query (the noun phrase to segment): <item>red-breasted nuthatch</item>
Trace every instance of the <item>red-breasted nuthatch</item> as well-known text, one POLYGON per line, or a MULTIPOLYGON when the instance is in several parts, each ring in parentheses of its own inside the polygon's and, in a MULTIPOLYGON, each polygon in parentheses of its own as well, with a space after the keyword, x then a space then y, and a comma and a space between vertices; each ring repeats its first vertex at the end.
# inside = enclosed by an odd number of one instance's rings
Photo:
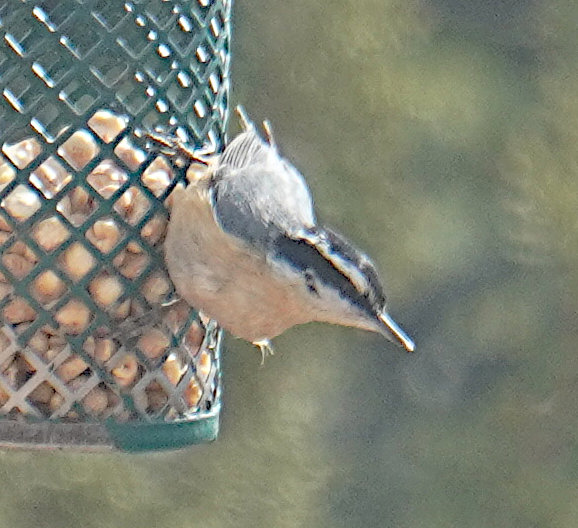
POLYGON ((177 186, 172 195, 172 206, 165 245, 165 256, 169 273, 179 295, 234 335, 258 345, 263 353, 272 353, 269 340, 295 325, 315 321, 355 327, 379 333, 401 344, 408 351, 414 351, 414 343, 386 312, 386 299, 376 269, 368 257, 356 249, 340 235, 317 224, 310 192, 301 174, 278 153, 268 122, 263 123, 268 141, 263 140, 241 108, 237 108, 244 130, 218 155, 204 155, 173 139, 152 134, 151 138, 175 154, 206 165, 202 175, 185 187, 177 186))

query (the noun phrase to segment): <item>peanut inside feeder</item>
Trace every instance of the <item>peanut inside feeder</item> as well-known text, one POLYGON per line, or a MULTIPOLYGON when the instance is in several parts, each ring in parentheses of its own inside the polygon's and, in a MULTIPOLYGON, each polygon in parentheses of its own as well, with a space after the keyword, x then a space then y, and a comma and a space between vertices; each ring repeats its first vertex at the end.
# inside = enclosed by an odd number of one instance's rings
POLYGON ((221 332, 213 321, 204 321, 189 306, 177 302, 165 268, 163 246, 167 225, 169 192, 184 173, 172 171, 174 162, 147 150, 137 133, 163 128, 198 146, 208 142, 219 147, 224 143, 229 91, 231 2, 227 0, 193 0, 177 4, 163 1, 129 2, 71 0, 67 2, 9 2, 0 13, 0 448, 11 447, 149 450, 181 447, 217 438, 220 402, 219 353, 221 332), (197 369, 204 351, 210 357, 210 374, 205 382, 197 369))
POLYGON ((0 241, 2 252, 0 263, 0 308, 5 325, 0 330, 0 414, 75 421, 113 417, 120 421, 141 417, 179 419, 209 408, 217 396, 215 341, 201 321, 191 319, 190 309, 182 303, 163 306, 174 290, 162 263, 162 246, 168 221, 162 205, 175 176, 169 162, 159 155, 146 166, 147 154, 134 146, 126 135, 118 141, 109 158, 102 158, 102 150, 126 131, 127 119, 108 110, 99 110, 87 122, 87 127, 69 134, 54 155, 42 160, 42 144, 33 136, 3 147, 0 159, 0 241), (27 181, 15 181, 18 171, 35 164, 27 181))

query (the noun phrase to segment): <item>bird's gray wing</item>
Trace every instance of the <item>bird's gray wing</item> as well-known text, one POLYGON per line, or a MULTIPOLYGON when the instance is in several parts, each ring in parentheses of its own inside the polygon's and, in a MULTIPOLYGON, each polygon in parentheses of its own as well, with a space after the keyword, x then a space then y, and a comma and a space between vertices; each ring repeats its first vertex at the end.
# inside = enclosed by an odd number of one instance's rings
POLYGON ((303 177, 292 165, 279 156, 275 148, 265 143, 252 131, 248 131, 235 139, 227 148, 221 157, 219 165, 214 177, 211 190, 215 217, 224 230, 250 244, 262 247, 268 247, 271 241, 282 235, 295 234, 314 226, 316 222, 311 195, 303 177))
POLYGON ((275 148, 263 141, 252 125, 249 129, 238 135, 229 143, 220 157, 219 164, 221 168, 226 167, 231 170, 240 169, 249 165, 264 163, 271 152, 276 152, 275 148))

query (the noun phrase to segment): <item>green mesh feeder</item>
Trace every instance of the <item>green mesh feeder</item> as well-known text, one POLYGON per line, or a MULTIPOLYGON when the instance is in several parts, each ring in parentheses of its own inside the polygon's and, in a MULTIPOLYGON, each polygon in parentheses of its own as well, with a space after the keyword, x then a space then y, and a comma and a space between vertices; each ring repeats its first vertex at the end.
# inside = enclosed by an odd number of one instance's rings
POLYGON ((220 329, 177 298, 164 264, 163 245, 172 190, 184 180, 183 171, 175 169, 167 158, 144 147, 141 132, 162 127, 194 145, 222 145, 228 105, 229 32, 230 0, 159 1, 65 0, 36 1, 0 0, 0 357, 0 447, 148 450, 180 447, 212 440, 217 437, 220 402, 220 329))

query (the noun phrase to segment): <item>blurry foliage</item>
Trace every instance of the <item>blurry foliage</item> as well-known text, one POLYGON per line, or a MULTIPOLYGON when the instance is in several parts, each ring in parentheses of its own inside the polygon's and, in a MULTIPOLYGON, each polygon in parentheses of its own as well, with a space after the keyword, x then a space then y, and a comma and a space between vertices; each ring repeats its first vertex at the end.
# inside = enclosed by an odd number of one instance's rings
POLYGON ((240 341, 228 339, 224 357, 225 405, 221 438, 214 444, 175 453, 139 456, 6 453, 0 460, 0 473, 9 484, 0 497, 0 525, 12 527, 55 526, 295 527, 390 526, 413 528, 554 526, 573 528, 578 510, 575 395, 578 384, 576 315, 578 186, 576 138, 578 128, 576 4, 567 0, 460 2, 453 0, 372 0, 331 3, 239 0, 234 7, 233 100, 244 104, 255 120, 270 118, 282 150, 304 172, 315 194, 320 218, 351 237, 385 270, 392 312, 417 340, 416 355, 405 355, 375 335, 316 324, 293 330, 276 340, 277 354, 260 369, 258 353, 240 341))
POLYGON ((571 285, 578 286, 578 182, 578 101, 575 88, 578 81, 576 44, 578 39, 575 23, 570 26, 565 21, 578 14, 575 6, 559 1, 535 10, 536 30, 544 42, 537 55, 541 68, 535 75, 538 102, 526 108, 524 125, 510 132, 502 155, 501 172, 505 182, 504 205, 512 215, 510 229, 516 260, 540 266, 555 266, 563 273, 570 272, 571 285))

